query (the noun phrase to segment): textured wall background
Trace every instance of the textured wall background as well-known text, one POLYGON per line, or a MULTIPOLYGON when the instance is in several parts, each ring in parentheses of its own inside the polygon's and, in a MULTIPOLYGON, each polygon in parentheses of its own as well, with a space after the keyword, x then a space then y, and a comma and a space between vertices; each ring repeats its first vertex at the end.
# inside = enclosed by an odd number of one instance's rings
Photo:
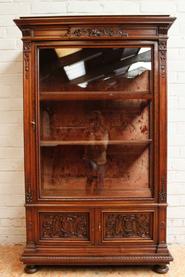
POLYGON ((170 38, 168 44, 168 75, 169 79, 168 86, 168 99, 169 105, 168 116, 168 129, 169 133, 168 148, 168 200, 169 204, 168 213, 168 242, 173 243, 185 243, 185 131, 185 95, 183 94, 185 90, 185 0, 179 0, 103 0, 64 0, 60 1, 54 0, 42 0, 38 1, 32 0, 0 0, 0 243, 17 243, 24 242, 25 238, 24 209, 24 182, 23 159, 23 136, 22 127, 23 123, 22 92, 22 43, 20 39, 21 33, 11 20, 20 16, 33 15, 75 15, 79 14, 83 15, 92 14, 169 14, 177 17, 176 21, 169 33, 170 38))

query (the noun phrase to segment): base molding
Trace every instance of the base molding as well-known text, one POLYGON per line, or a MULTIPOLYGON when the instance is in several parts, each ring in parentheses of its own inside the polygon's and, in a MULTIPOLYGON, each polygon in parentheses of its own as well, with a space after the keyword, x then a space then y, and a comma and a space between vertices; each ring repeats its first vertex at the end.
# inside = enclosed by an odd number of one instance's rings
POLYGON ((148 255, 144 256, 138 255, 131 255, 129 256, 22 256, 22 262, 26 264, 43 265, 97 265, 109 265, 107 264, 114 265, 162 265, 167 264, 173 260, 173 259, 171 255, 161 256, 163 255, 148 255))

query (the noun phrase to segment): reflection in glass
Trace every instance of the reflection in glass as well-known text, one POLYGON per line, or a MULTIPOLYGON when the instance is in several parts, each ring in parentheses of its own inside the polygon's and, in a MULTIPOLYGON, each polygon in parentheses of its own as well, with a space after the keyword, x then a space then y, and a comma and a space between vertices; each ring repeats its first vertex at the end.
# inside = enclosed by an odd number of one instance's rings
POLYGON ((95 185, 95 188, 98 191, 103 189, 104 179, 105 167, 107 160, 107 150, 109 135, 108 131, 106 127, 102 113, 99 111, 93 111, 90 116, 90 120, 89 125, 86 130, 86 136, 88 141, 93 142, 89 145, 85 145, 85 153, 84 158, 87 164, 88 169, 87 170, 87 189, 92 189, 92 186, 95 185), (94 183, 95 180, 95 184, 94 183))
MULTIPOLYGON (((151 69, 151 48, 98 48, 94 49, 86 48, 68 48, 42 49, 40 52, 40 87, 41 91, 82 91, 105 90, 109 90, 113 91, 118 90, 124 90, 126 84, 133 83, 127 79, 137 79, 138 76, 142 75, 143 82, 149 78, 149 72, 151 69), (48 62, 48 56, 50 57, 49 62, 46 63, 46 59, 48 62)), ((149 87, 145 87, 146 92, 149 87)))
POLYGON ((151 48, 136 48, 72 48, 40 49, 39 60, 40 118, 40 147, 41 187, 41 195, 47 196, 70 197, 134 197, 138 196, 151 197, 150 171, 151 149, 151 97, 152 93, 151 54, 151 48))

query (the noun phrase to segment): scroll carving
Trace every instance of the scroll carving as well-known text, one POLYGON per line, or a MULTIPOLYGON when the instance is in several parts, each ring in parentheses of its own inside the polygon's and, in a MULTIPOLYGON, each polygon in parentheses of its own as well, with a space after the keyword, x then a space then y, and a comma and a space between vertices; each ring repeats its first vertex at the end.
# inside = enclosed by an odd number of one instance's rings
POLYGON ((27 80, 29 78, 30 64, 30 56, 31 46, 31 42, 27 41, 25 43, 24 41, 23 51, 24 55, 23 53, 24 57, 24 75, 27 80))
POLYGON ((41 214, 41 235, 43 239, 65 238, 76 239, 88 240, 89 236, 89 220, 88 213, 62 213, 58 214, 54 213, 49 213, 51 214, 41 214))
POLYGON ((70 28, 68 32, 66 34, 67 37, 80 37, 78 38, 85 37, 92 37, 96 38, 101 37, 108 37, 106 38, 113 37, 126 37, 129 35, 120 27, 110 27, 112 26, 104 27, 98 26, 96 27, 86 27, 70 28))
POLYGON ((159 41, 159 53, 160 65, 160 69, 161 77, 164 78, 165 78, 166 74, 166 55, 167 47, 166 40, 161 40, 163 41, 159 41))
POLYGON ((151 214, 136 214, 116 213, 107 213, 104 218, 105 232, 105 238, 142 238, 147 239, 151 238, 150 229, 151 214))

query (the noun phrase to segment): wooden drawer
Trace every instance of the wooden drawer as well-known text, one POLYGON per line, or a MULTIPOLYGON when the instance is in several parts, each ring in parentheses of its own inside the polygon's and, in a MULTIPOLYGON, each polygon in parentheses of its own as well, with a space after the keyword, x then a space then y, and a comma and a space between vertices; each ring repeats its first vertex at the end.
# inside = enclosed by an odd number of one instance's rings
POLYGON ((36 212, 37 222, 37 227, 39 230, 37 240, 38 243, 43 243, 54 244, 58 245, 59 244, 64 244, 62 245, 71 244, 80 245, 84 244, 86 245, 94 243, 94 211, 90 209, 68 208, 54 208, 40 209, 36 212))
POLYGON ((99 243, 109 245, 107 244, 124 243, 154 243, 156 240, 156 233, 154 229, 156 225, 157 216, 157 212, 153 209, 144 209, 140 208, 134 209, 125 208, 123 209, 107 209, 99 210, 99 219, 100 223, 99 228, 99 243))

